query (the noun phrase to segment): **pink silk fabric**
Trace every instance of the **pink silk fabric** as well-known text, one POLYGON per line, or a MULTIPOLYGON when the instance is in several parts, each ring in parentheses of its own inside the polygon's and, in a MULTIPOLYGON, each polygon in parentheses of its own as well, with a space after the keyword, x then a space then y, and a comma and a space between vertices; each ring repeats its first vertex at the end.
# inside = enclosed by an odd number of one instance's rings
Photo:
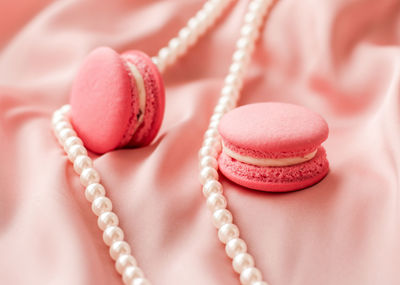
MULTIPOLYGON (((279 194, 251 191, 221 178, 234 219, 265 278, 272 285, 355 285, 400 284, 400 48, 400 0, 281 0, 276 3, 266 22, 245 79, 245 84, 239 104, 272 101, 289 102, 307 107, 321 114, 330 125, 330 135, 325 144, 331 168, 327 177, 318 184, 301 191, 279 194)), ((73 78, 85 56, 96 47, 106 45, 120 52, 130 49, 139 49, 154 56, 201 6, 205 1, 127 1, 127 0, 0 1, 0 284, 113 285, 121 284, 120 276, 115 271, 94 215, 72 166, 52 134, 50 118, 54 110, 67 103, 73 78)), ((197 154, 228 68, 248 1, 236 1, 206 36, 172 67, 164 73, 167 100, 164 123, 155 141, 149 147, 117 150, 101 156, 91 155, 112 201, 135 257, 153 284, 238 285, 239 281, 212 224, 198 180, 197 154)))

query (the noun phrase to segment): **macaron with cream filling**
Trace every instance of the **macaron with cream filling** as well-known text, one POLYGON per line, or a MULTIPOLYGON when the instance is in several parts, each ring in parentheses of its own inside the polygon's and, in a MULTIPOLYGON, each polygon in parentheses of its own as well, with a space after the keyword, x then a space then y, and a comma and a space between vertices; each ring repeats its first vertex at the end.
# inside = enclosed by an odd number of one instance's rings
POLYGON ((319 115, 303 107, 291 104, 272 102, 259 103, 242 106, 231 111, 222 118, 219 127, 223 148, 218 160, 220 171, 230 180, 245 187, 257 190, 276 192, 295 191, 313 185, 326 176, 329 170, 329 166, 325 150, 321 145, 328 137, 328 126, 325 120, 319 115))
POLYGON ((90 53, 79 70, 72 87, 70 99, 71 110, 70 114, 72 123, 77 133, 89 150, 101 154, 121 147, 138 147, 150 144, 158 132, 163 118, 165 102, 164 85, 160 74, 156 66, 147 55, 139 51, 129 51, 120 55, 109 47, 100 47, 90 53))

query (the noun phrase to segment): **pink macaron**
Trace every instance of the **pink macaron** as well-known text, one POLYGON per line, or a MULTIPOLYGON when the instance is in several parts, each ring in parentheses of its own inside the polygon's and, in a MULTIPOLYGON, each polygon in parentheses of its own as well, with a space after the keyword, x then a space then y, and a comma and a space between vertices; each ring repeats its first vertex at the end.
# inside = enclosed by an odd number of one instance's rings
POLYGON ((138 147, 150 144, 158 132, 163 118, 165 103, 164 85, 157 67, 147 55, 139 51, 129 51, 120 55, 109 47, 100 47, 90 53, 79 70, 72 87, 70 99, 71 111, 71 121, 77 133, 89 150, 101 154, 121 147, 138 147))
POLYGON ((230 180, 245 187, 258 190, 274 192, 295 191, 313 185, 326 176, 329 170, 329 166, 325 150, 321 145, 328 137, 328 126, 325 120, 319 115, 303 107, 284 103, 269 102, 242 106, 231 111, 222 118, 218 128, 222 139, 223 149, 218 161, 220 171, 230 180))

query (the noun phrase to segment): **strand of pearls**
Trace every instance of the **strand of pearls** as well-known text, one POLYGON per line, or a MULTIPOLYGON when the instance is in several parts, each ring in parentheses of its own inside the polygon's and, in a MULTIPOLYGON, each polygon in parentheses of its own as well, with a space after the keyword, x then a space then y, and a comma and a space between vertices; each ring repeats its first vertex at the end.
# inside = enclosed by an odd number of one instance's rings
POLYGON ((139 268, 136 260, 131 253, 131 247, 124 239, 124 232, 119 226, 119 219, 116 213, 112 212, 112 202, 106 195, 106 191, 104 187, 100 182, 100 175, 93 167, 93 163, 88 153, 81 140, 73 129, 68 119, 69 105, 65 105, 53 113, 52 124, 54 133, 60 144, 64 149, 76 172, 80 177, 80 182, 85 188, 85 197, 91 204, 91 208, 93 212, 98 218, 98 226, 103 232, 103 241, 109 248, 110 257, 115 261, 115 267, 118 273, 122 275, 122 280, 125 285, 148 285, 152 284, 145 278, 143 271, 139 268))
POLYGON ((208 0, 197 13, 196 15, 190 18, 186 26, 179 31, 178 35, 170 40, 167 46, 160 49, 157 55, 152 58, 152 60, 157 66, 161 74, 169 66, 175 63, 178 58, 185 54, 190 47, 194 45, 197 41, 216 21, 230 3, 235 0, 208 0))
POLYGON ((255 265, 254 257, 247 252, 247 245, 245 241, 240 238, 240 232, 238 226, 234 224, 232 214, 227 208, 227 201, 223 193, 223 187, 219 181, 217 157, 221 151, 221 144, 219 134, 217 128, 222 116, 236 106, 243 83, 243 77, 250 60, 256 41, 259 36, 261 25, 268 9, 272 5, 272 0, 251 0, 244 18, 244 23, 240 31, 240 37, 236 44, 237 48, 233 55, 232 64, 230 65, 229 72, 225 79, 220 98, 215 108, 210 120, 209 126, 204 135, 203 143, 199 153, 200 182, 203 186, 203 193, 206 198, 207 208, 211 211, 213 223, 218 230, 218 238, 225 246, 225 250, 228 257, 232 259, 232 264, 234 271, 240 274, 240 282, 244 285, 268 285, 264 280, 260 271, 255 265))

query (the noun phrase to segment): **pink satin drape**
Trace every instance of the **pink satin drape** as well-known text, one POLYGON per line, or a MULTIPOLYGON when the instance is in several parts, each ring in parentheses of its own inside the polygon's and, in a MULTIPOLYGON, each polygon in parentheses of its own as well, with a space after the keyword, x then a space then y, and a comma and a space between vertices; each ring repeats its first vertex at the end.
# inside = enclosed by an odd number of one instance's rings
MULTIPOLYGON (((266 280, 272 285, 381 285, 400 285, 400 99, 400 0, 280 0, 270 13, 247 74, 240 104, 268 101, 290 102, 308 107, 324 116, 330 127, 330 135, 325 144, 331 167, 330 173, 321 183, 302 191, 283 194, 262 193, 244 189, 222 178, 230 208, 266 280)), ((4 1, 0 5, 0 284, 104 285, 121 284, 88 203, 71 165, 51 133, 49 117, 55 109, 67 102, 72 80, 85 55, 97 46, 106 45, 120 51, 138 48, 153 56, 201 6, 204 1, 126 1, 65 0, 53 1, 4 1)), ((239 284, 210 219, 197 177, 197 152, 228 68, 248 1, 239 0, 197 45, 164 74, 167 96, 165 119, 160 132, 153 144, 145 148, 119 150, 93 157, 135 255, 153 284, 228 285, 239 284)))

